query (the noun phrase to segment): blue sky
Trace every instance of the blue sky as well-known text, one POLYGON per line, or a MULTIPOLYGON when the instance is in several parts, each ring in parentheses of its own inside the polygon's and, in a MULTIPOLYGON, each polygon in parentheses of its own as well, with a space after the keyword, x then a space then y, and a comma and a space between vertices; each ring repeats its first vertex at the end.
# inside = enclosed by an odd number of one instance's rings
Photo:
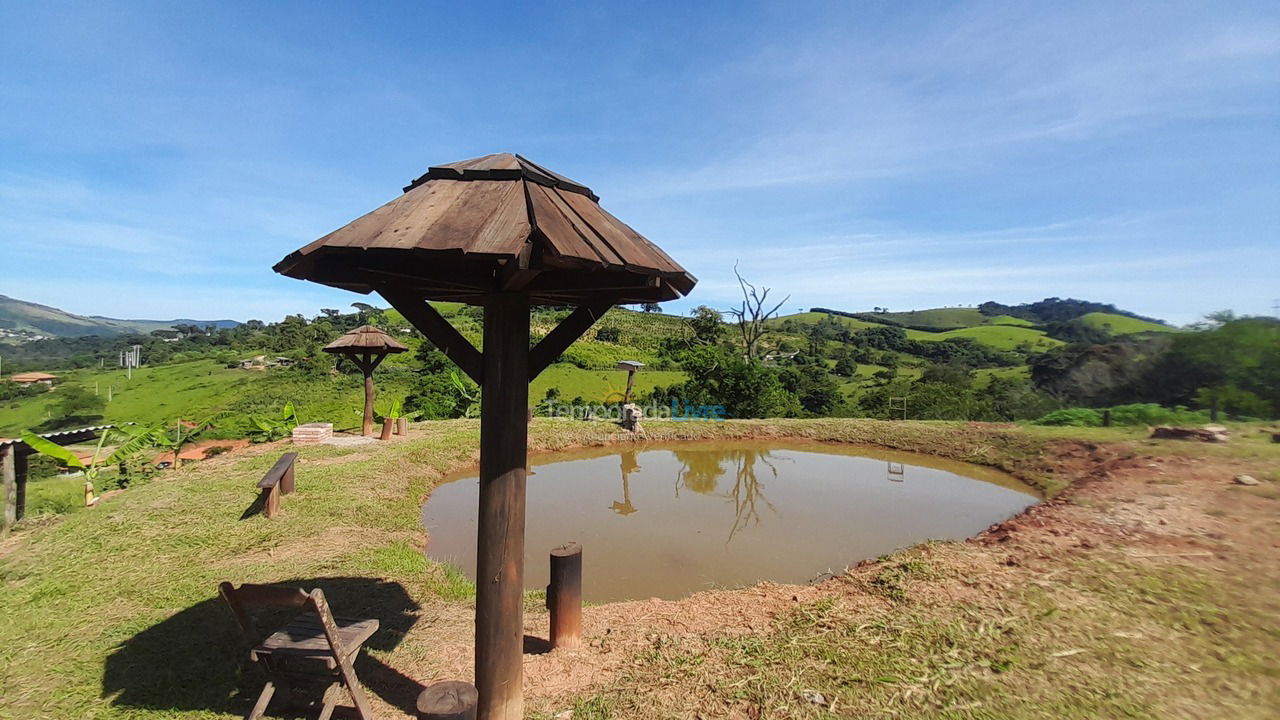
POLYGON ((735 259, 748 279, 792 296, 785 308, 899 309, 1073 296, 1108 302, 1183 323, 1217 308, 1267 314, 1280 289, 1280 10, 1276 3, 606 3, 9 3, 0 13, 0 293, 108 317, 273 319, 365 298, 276 276, 269 267, 283 255, 392 198, 427 166, 499 151, 516 151, 593 187, 606 207, 664 248, 702 280, 690 298, 669 308, 733 303, 735 259))

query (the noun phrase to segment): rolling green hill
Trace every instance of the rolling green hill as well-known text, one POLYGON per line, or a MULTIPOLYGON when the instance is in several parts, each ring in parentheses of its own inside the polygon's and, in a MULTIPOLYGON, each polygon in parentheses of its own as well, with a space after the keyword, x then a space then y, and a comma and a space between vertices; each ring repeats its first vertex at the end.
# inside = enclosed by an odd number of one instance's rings
POLYGON ((1178 329, 1170 326, 1130 317, 1108 313, 1094 312, 1081 316, 1080 321, 1089 326, 1105 330, 1115 335, 1122 335, 1146 332, 1178 332, 1178 329))
POLYGON ((956 329, 992 325, 1032 326, 1032 323, 1024 319, 1006 315, 992 316, 984 315, 976 308, 936 308, 901 312, 879 313, 867 313, 872 317, 883 319, 886 323, 942 330, 956 329))
POLYGON ((153 330, 170 328, 177 324, 190 324, 202 327, 212 324, 221 327, 230 327, 239 323, 229 320, 207 321, 178 319, 172 320, 128 320, 94 316, 84 316, 47 306, 20 300, 0 295, 0 329, 52 337, 112 336, 139 332, 148 333, 153 330))
POLYGON ((1012 350, 1024 344, 1037 351, 1045 351, 1064 344, 1062 341, 1049 337, 1042 331, 1027 327, 996 325, 969 327, 935 333, 918 332, 910 335, 916 339, 931 341, 942 341, 950 338, 965 337, 999 350, 1012 350))

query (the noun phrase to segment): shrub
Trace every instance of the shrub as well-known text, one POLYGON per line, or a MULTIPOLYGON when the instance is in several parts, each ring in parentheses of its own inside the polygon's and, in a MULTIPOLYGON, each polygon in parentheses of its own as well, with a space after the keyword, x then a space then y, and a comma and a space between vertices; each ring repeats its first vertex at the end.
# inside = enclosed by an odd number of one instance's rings
POLYGON ((1098 427, 1102 425, 1102 415, 1098 411, 1084 408, 1073 408, 1053 411, 1035 420, 1033 424, 1051 426, 1092 427, 1098 427))
POLYGON ((1111 407, 1113 425, 1135 426, 1152 425, 1202 424, 1210 421, 1207 413, 1189 410, 1180 406, 1170 409, 1154 403, 1137 403, 1111 407))

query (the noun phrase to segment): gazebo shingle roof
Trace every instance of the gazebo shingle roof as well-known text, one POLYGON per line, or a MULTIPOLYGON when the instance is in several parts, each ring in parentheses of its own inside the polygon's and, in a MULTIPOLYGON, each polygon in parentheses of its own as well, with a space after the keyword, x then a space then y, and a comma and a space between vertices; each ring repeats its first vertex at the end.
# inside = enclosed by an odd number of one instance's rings
POLYGON ((490 293, 516 290, 527 292, 534 303, 577 304, 607 297, 619 303, 667 301, 688 293, 697 281, 657 246, 596 204, 598 197, 588 188, 515 154, 501 153, 434 167, 405 188, 403 195, 285 257, 274 269, 281 274, 367 294, 389 282, 427 299, 472 302, 490 293))
POLYGON ((408 350, 407 346, 400 343, 376 327, 364 325, 342 335, 323 348, 325 352, 342 354, 379 353, 383 354, 404 352, 408 350))

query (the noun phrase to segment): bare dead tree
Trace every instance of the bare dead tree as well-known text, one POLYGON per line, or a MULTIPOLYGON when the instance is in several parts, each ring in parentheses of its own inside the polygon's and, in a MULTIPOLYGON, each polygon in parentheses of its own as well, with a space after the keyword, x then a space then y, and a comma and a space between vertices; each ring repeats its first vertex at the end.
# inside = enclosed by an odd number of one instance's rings
POLYGON ((765 310, 770 288, 758 288, 742 278, 735 261, 734 270, 743 295, 743 300, 739 308, 730 308, 726 312, 734 318, 738 326, 745 349, 745 354, 748 360, 755 360, 760 341, 768 331, 766 322, 790 299, 789 295, 769 309, 765 310))

